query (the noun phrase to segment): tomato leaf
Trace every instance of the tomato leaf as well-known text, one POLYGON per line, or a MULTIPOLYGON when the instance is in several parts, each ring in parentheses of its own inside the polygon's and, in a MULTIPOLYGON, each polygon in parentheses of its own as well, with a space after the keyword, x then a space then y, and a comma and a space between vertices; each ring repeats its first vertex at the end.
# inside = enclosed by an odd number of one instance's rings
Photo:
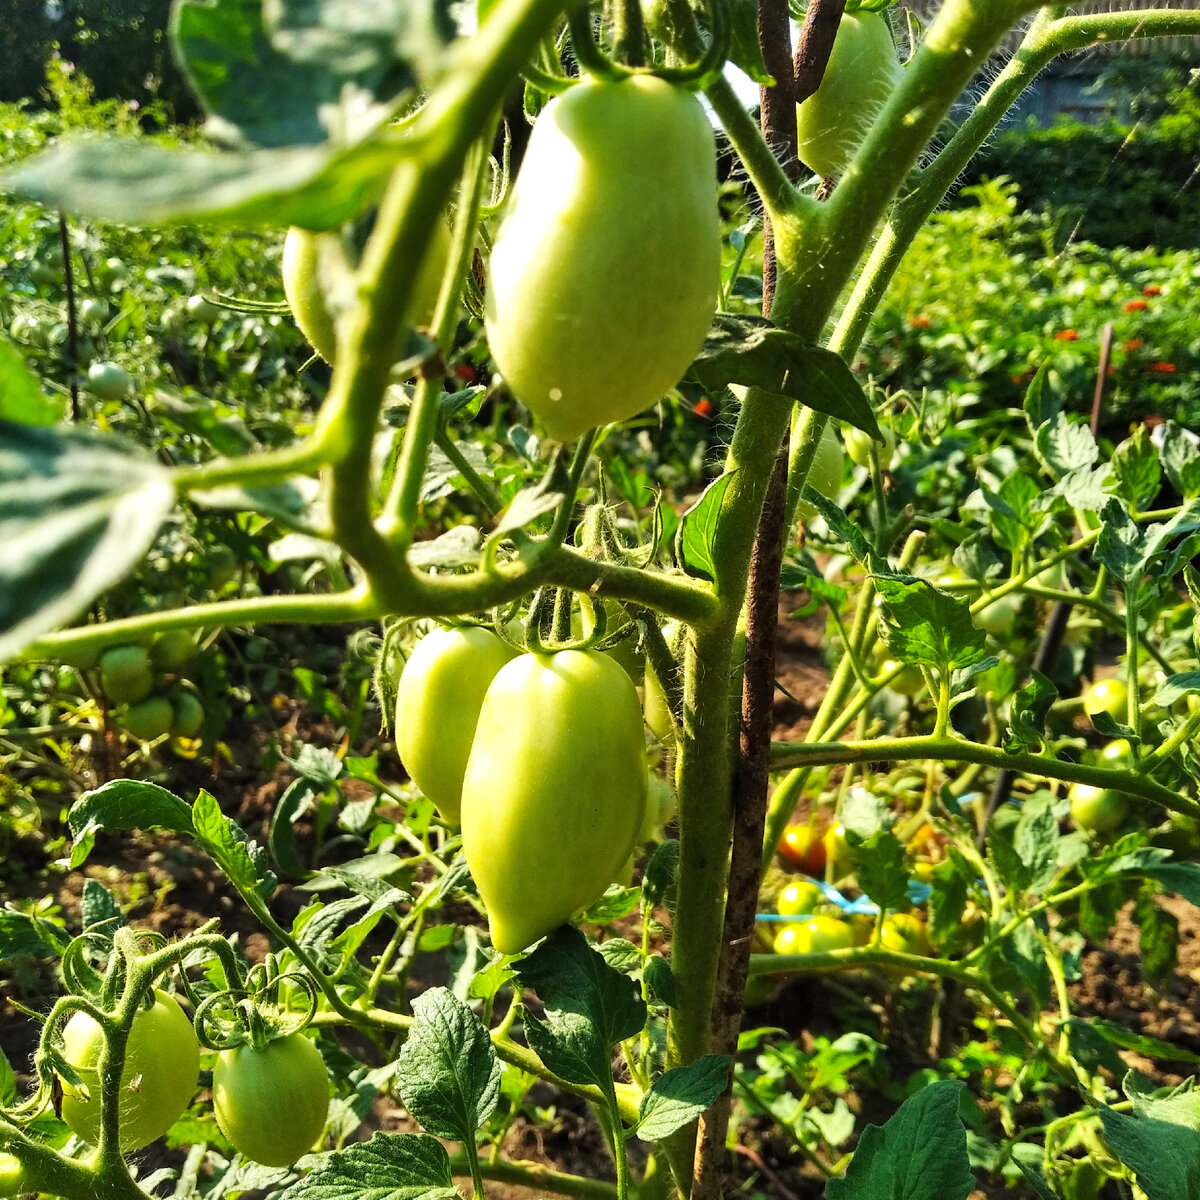
POLYGON ((47 426, 56 424, 63 416, 63 405, 52 401, 44 395, 35 378, 26 368, 18 351, 5 340, 0 339, 0 420, 28 425, 47 426))
POLYGON ((397 1061, 396 1089, 407 1108, 426 1130, 440 1138, 468 1141, 495 1110, 500 1094, 500 1067, 486 1030, 475 1014, 446 988, 440 987, 427 990, 413 1002, 414 1021, 397 1061))
POLYGON ((168 473, 149 457, 127 451, 119 440, 74 429, 46 429, 0 421, 0 662, 11 659, 39 636, 77 617, 91 601, 125 576, 151 545, 175 498, 168 473))
POLYGON ((639 1103, 639 1121, 635 1131, 641 1140, 658 1141, 671 1135, 709 1108, 725 1089, 729 1075, 730 1059, 728 1055, 711 1054, 700 1057, 686 1066, 667 1071, 656 1079, 639 1103))
POLYGON ((1045 467, 1056 477, 1062 477, 1073 471, 1094 466, 1099 456, 1099 448, 1089 427, 1077 419, 1073 420, 1064 413, 1059 413, 1036 429, 1034 441, 1035 452, 1045 467))
POLYGON ((875 577, 876 588, 883 601, 888 622, 885 637, 890 654, 904 662, 934 666, 941 672, 972 665, 986 658, 986 640, 984 632, 973 624, 967 602, 934 587, 926 580, 913 577, 879 575, 875 577))
POLYGON ((386 1134, 378 1131, 368 1142, 361 1142, 330 1155, 306 1176, 277 1194, 279 1200, 361 1200, 364 1195, 384 1196, 389 1200, 462 1200, 454 1184, 449 1157, 444 1147, 435 1137, 416 1134, 386 1134))
POLYGON ((807 342, 796 334, 775 327, 767 319, 739 314, 717 313, 703 347, 684 378, 711 392, 733 385, 751 387, 798 402, 834 418, 845 421, 880 440, 882 436, 871 403, 847 364, 838 354, 807 342))
POLYGON ((904 861, 904 847, 891 831, 879 831, 854 848, 857 864, 856 874, 860 887, 870 900, 882 909, 894 911, 908 907, 907 891, 908 875, 904 861))
POLYGON ((737 472, 727 472, 708 486, 698 501, 684 513, 676 534, 676 556, 687 573, 713 579, 715 570, 712 550, 715 541, 722 503, 726 490, 737 472))
POLYGON ((33 914, 22 913, 7 909, 0 909, 0 960, 7 962, 23 957, 47 958, 59 956, 71 941, 62 929, 33 914))
POLYGON ((1040 792, 1026 799, 1014 835, 1014 847, 1028 873, 1026 888, 1035 895, 1041 893, 1053 879, 1058 868, 1060 835, 1057 821, 1052 809, 1052 798, 1049 793, 1040 792))
POLYGON ((1058 689, 1049 678, 1035 670, 1031 672, 1031 681, 1019 689, 1013 697, 1011 704, 1010 724, 1005 733, 1003 743, 1006 750, 1016 752, 1028 747, 1041 748, 1044 744, 1045 722, 1051 707, 1058 696, 1058 689))
POLYGON ((571 926, 561 926, 515 967, 519 986, 535 990, 545 1009, 540 1020, 527 1011, 524 1019, 529 1043, 548 1068, 572 1083, 596 1085, 606 1092, 611 1086, 611 1046, 642 1032, 648 1013, 634 980, 610 967, 579 930, 571 926))
POLYGON ((1134 508, 1140 509, 1153 500, 1161 485, 1162 471, 1157 452, 1144 426, 1139 424, 1135 429, 1131 437, 1119 444, 1114 451, 1111 462, 1121 497, 1134 508))
POLYGON ((100 831, 161 829, 188 834, 193 834, 192 810, 183 800, 156 784, 135 780, 114 780, 84 794, 72 805, 67 818, 73 842, 70 860, 71 869, 76 869, 86 861, 94 845, 95 835, 100 831))
POLYGON ((643 907, 651 912, 661 904, 673 909, 679 858, 679 842, 675 839, 667 839, 656 848, 645 869, 642 884, 643 907))
POLYGON ((269 868, 267 852, 250 838, 235 821, 223 814, 217 800, 202 788, 192 806, 192 821, 196 840, 240 891, 255 893, 263 900, 269 898, 276 888, 277 880, 269 868))
POLYGON ((1192 498, 1200 494, 1200 452, 1194 440, 1195 435, 1173 421, 1168 421, 1163 428, 1163 434, 1160 452, 1162 463, 1173 486, 1186 498, 1192 498))
POLYGON ((970 1170, 965 1129, 958 1114, 962 1083, 951 1080, 938 1080, 909 1098, 884 1127, 869 1125, 862 1134, 846 1175, 827 1182, 826 1200, 890 1200, 902 1196, 907 1200, 965 1200, 976 1185, 970 1170))
POLYGON ((92 218, 117 220, 150 226, 200 218, 238 224, 297 225, 317 230, 331 228, 352 217, 378 197, 398 156, 394 147, 366 141, 341 150, 329 145, 226 152, 158 144, 143 139, 108 138, 64 141, 0 174, 0 190, 19 193, 48 207, 59 208, 92 218))
POLYGON ((1120 1158, 1133 1172, 1139 1185, 1149 1200, 1171 1200, 1200 1194, 1200 1134, 1193 1121, 1186 1125, 1180 1123, 1174 1111, 1160 1109, 1159 1104, 1169 1104, 1170 1100, 1161 1102, 1143 1101, 1140 1115, 1132 1116, 1103 1106, 1100 1110, 1105 1139, 1120 1158), (1170 1119, 1163 1119, 1159 1111, 1170 1111, 1170 1119))

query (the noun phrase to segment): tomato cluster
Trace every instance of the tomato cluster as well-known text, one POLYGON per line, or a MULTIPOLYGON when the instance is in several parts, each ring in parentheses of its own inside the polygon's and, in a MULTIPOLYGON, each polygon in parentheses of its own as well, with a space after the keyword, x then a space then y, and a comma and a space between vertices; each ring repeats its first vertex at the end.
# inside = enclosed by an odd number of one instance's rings
POLYGON ((419 642, 397 682, 396 729, 400 757, 413 780, 435 802, 445 821, 461 823, 464 853, 488 912, 493 943, 504 953, 518 953, 598 898, 626 864, 636 844, 647 809, 647 775, 641 706, 631 678, 615 660, 597 650, 515 654, 495 633, 479 628, 436 631, 419 642))
MULTIPOLYGON (((244 1044, 219 1052, 213 1071, 212 1100, 218 1127, 234 1148, 250 1159, 269 1166, 287 1166, 312 1148, 324 1129, 331 1089, 322 1056, 313 1042, 298 1032, 256 1046, 244 1044)), ((163 1135, 185 1111, 198 1087, 201 1048, 190 1021, 171 994, 155 990, 149 1006, 136 1012, 128 1033, 119 1092, 118 1133, 123 1152, 140 1149, 163 1135)), ((63 1079, 62 1117, 74 1134, 87 1143, 98 1144, 101 1126, 101 1091, 98 1066, 105 1039, 101 1026, 87 1013, 76 1012, 62 1030, 64 1058, 80 1077, 83 1087, 63 1079)), ((20 1167, 0 1154, 0 1195, 12 1194, 20 1177, 20 1167)))
POLYGON ((129 736, 143 742, 150 742, 166 736, 192 738, 198 735, 204 723, 205 711, 200 699, 182 683, 178 676, 195 654, 196 644, 192 634, 184 629, 164 630, 146 644, 131 643, 110 647, 95 657, 89 655, 75 656, 66 664, 81 669, 97 668, 100 688, 109 702, 120 706, 116 719, 129 736))

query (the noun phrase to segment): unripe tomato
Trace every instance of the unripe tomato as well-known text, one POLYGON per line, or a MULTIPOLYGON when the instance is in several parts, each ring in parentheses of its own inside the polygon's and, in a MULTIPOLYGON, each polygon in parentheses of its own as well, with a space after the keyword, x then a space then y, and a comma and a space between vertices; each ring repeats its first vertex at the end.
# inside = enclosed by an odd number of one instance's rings
MULTIPOLYGON (((614 659, 629 675, 636 685, 641 685, 645 672, 644 657, 639 652, 639 638, 634 630, 629 635, 600 651, 614 659)), ((579 608, 572 611, 572 636, 584 638, 592 636, 597 624, 596 614, 590 604, 582 603, 579 608)), ((630 625, 630 620, 618 605, 610 603, 605 610, 605 637, 611 636, 630 625)), ((604 603, 598 600, 594 604, 604 603)))
POLYGON ((672 722, 666 695, 653 670, 647 670, 644 677, 643 698, 643 708, 645 724, 663 746, 673 746, 675 742, 675 730, 672 722))
MULTIPOLYGON (((292 226, 285 235, 281 266, 285 296, 301 331, 317 353, 328 362, 334 362, 337 342, 336 325, 321 282, 319 264, 320 234, 292 226)), ((440 219, 434 226, 433 239, 414 284, 415 292, 410 307, 411 323, 425 326, 431 319, 450 251, 450 237, 448 225, 440 219)))
MULTIPOLYGON (((806 482, 810 486, 821 495, 829 499, 836 499, 841 487, 844 463, 844 449, 831 421, 823 429, 806 482)), ((801 500, 797 506, 797 515, 799 519, 809 522, 818 512, 813 505, 801 500)))
POLYGON ((81 319, 88 324, 99 325, 104 323, 107 319, 109 310, 107 302, 98 298, 88 298, 80 305, 79 312, 81 319))
POLYGON ((810 916, 814 914, 817 905, 824 901, 824 894, 818 885, 809 881, 797 881, 787 885, 780 894, 776 903, 777 913, 787 916, 810 916))
POLYGON ((895 454, 895 437, 890 428, 882 426, 883 443, 876 443, 870 435, 854 426, 849 426, 844 435, 845 446, 848 455, 855 464, 862 467, 870 467, 870 449, 873 443, 877 446, 877 452, 881 469, 887 470, 892 464, 895 454))
POLYGON ((187 299, 185 306, 185 310, 189 318, 199 323, 210 324, 214 322, 224 314, 224 310, 201 294, 194 294, 187 299))
POLYGON ((646 806, 638 838, 639 842, 653 841, 658 839, 664 826, 675 817, 677 809, 677 798, 674 790, 668 782, 653 774, 649 774, 646 806))
POLYGON ((821 834, 808 824, 790 824, 785 829, 777 848, 780 856, 803 873, 815 877, 823 876, 826 863, 826 848, 821 834))
POLYGON ((102 688, 110 700, 120 703, 133 703, 149 695, 153 685, 149 654, 145 647, 138 645, 125 645, 108 648, 99 656, 98 663, 102 688))
POLYGON ((881 12, 843 13, 825 74, 816 93, 797 106, 798 150, 801 161, 824 178, 842 174, 861 143, 873 119, 897 85, 901 72, 887 16, 881 12))
POLYGON ((497 673, 516 653, 497 635, 482 627, 436 629, 421 639, 404 666, 397 684, 395 735, 397 750, 405 769, 422 792, 432 800, 445 822, 458 825, 464 774, 484 696, 497 673))
POLYGON ((45 332, 39 319, 34 314, 20 313, 12 319, 9 330, 11 338, 14 342, 38 346, 45 345, 45 332))
POLYGON ((154 668, 163 671, 176 671, 188 663, 194 655, 196 646, 192 633, 185 629, 174 629, 164 631, 156 636, 149 648, 150 660, 154 668))
POLYGON ((1122 793, 1114 789, 1102 788, 1083 783, 1075 783, 1069 788, 1070 811, 1072 820, 1078 828, 1099 834, 1109 833, 1121 825, 1128 815, 1128 802, 1122 793))
MULTIPOLYGON (((141 1148, 163 1135, 184 1111, 198 1087, 199 1045, 191 1023, 176 1000, 170 994, 155 990, 153 1007, 140 1010, 134 1017, 128 1038, 119 1094, 119 1125, 121 1149, 127 1152, 141 1148)), ((96 1145, 100 1133, 101 1092, 97 1066, 104 1040, 101 1028, 87 1013, 75 1013, 63 1028, 64 1056, 88 1087, 88 1099, 64 1080, 61 1117, 81 1139, 96 1145)))
POLYGON ((1120 768, 1132 765, 1135 761, 1135 756, 1132 744, 1126 739, 1122 738, 1110 741, 1101 750, 1099 754, 1100 765, 1112 768, 1120 768))
POLYGON ((1007 632, 1011 627, 1021 607, 1021 597, 1015 593, 1008 593, 993 601, 982 609, 972 614, 973 623, 986 632, 995 636, 1007 632))
POLYGON ((0 1197, 14 1197, 25 1191, 31 1191, 24 1170, 16 1157, 7 1153, 0 1153, 0 1197))
POLYGON ((127 395, 132 388, 132 380, 128 373, 117 364, 110 362, 95 362, 89 367, 84 385, 90 393, 105 401, 115 401, 127 395))
POLYGON ((190 691, 180 690, 171 698, 172 716, 169 732, 175 738, 193 738, 198 735, 204 724, 205 712, 202 702, 190 691))
POLYGON ((854 932, 849 923, 839 918, 825 915, 817 915, 808 920, 784 924, 775 938, 774 949, 777 954, 801 954, 816 953, 851 947, 855 944, 854 932))
POLYGON ((1083 695, 1083 708, 1089 716, 1102 712, 1106 712, 1115 719, 1124 720, 1128 712, 1128 689, 1124 680, 1117 676, 1097 680, 1083 695))
POLYGON ((881 933, 881 943, 884 948, 898 952, 916 955, 927 956, 931 954, 932 949, 924 922, 915 913, 897 912, 885 916, 881 933))
POLYGON ((626 419, 648 407, 675 386, 703 344, 716 305, 720 265, 714 134, 694 94, 649 75, 636 75, 617 83, 588 79, 547 103, 536 124, 493 247, 485 310, 487 339, 500 372, 517 397, 540 418, 552 438, 568 443, 595 426, 626 419))
POLYGON ((838 823, 829 827, 823 839, 830 877, 834 880, 842 878, 853 870, 856 860, 855 853, 847 841, 845 827, 838 823))
POLYGON ((925 686, 925 679, 920 667, 914 664, 903 664, 895 660, 887 659, 881 665, 881 675, 888 676, 895 670, 896 674, 885 684, 888 688, 902 695, 917 696, 925 686))
POLYGON ((498 671, 484 698, 463 781, 461 820, 464 853, 488 911, 493 943, 503 954, 521 951, 597 899, 616 876, 634 848, 645 810, 647 786, 641 707, 629 676, 607 656, 593 651, 566 651, 551 655, 522 654, 498 671))
POLYGON ((160 695, 151 695, 126 707, 120 719, 123 727, 133 738, 143 742, 153 741, 165 735, 171 730, 174 714, 171 702, 167 697, 160 695))
POLYGON ((299 1032, 269 1042, 262 1050, 248 1044, 221 1051, 214 1067, 212 1088, 213 1110, 219 1127, 232 1146, 247 1158, 268 1166, 289 1166, 310 1150, 325 1128, 331 1088, 323 1059, 315 1044, 299 1032))

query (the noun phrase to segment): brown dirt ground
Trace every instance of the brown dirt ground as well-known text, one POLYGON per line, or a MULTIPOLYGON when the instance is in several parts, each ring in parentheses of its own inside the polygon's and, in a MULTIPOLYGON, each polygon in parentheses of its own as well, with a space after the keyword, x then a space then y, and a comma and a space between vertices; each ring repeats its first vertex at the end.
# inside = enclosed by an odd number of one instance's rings
MULTIPOLYGON (((134 837, 102 837, 83 871, 67 875, 47 861, 40 841, 14 847, 7 866, 11 900, 52 894, 68 916, 77 915, 84 878, 97 878, 114 892, 136 922, 168 934, 189 931, 216 915, 227 933, 237 933, 249 957, 260 958, 269 945, 221 875, 177 839, 151 833, 134 837)), ((1178 968, 1156 991, 1142 978, 1137 929, 1125 911, 1106 946, 1088 946, 1082 961, 1082 977, 1070 990, 1080 1015, 1107 1019, 1200 1054, 1200 915, 1195 907, 1171 896, 1159 901, 1179 922, 1178 968)), ((815 1035, 835 1036, 844 1031, 847 1012, 888 1046, 888 1073, 897 1081, 937 1062, 929 1044, 934 990, 923 986, 896 989, 884 981, 825 978, 792 983, 746 1018, 753 1026, 775 1025, 788 1030, 804 1045, 815 1035)), ((289 780, 283 766, 265 781, 254 765, 261 761, 258 730, 233 730, 234 754, 214 767, 180 761, 175 786, 184 796, 207 786, 252 836, 263 840, 272 807, 289 780)), ((519 1120, 506 1140, 504 1156, 607 1179, 613 1176, 598 1127, 581 1105, 547 1091, 534 1097, 553 1108, 552 1118, 538 1126, 519 1120)), ((829 682, 821 650, 827 638, 822 620, 790 618, 797 605, 786 597, 781 607, 774 737, 795 737, 807 726, 829 682)), ((769 1122, 751 1118, 741 1125, 737 1153, 731 1157, 727 1195, 775 1195, 782 1200, 818 1200, 825 1193, 822 1177, 769 1122)), ((23 1082, 36 1037, 35 1025, 12 1004, 0 1005, 0 1043, 23 1082)), ((35 966, 8 979, 12 999, 41 1010, 54 989, 49 970, 35 966)), ((298 706, 275 735, 299 743, 333 744, 332 729, 312 723, 298 706)), ((383 1096, 360 1133, 413 1128, 401 1106, 383 1096)), ((1125 1062, 1167 1086, 1192 1074, 1187 1064, 1155 1062, 1126 1051, 1125 1062)), ((896 1104, 874 1095, 849 1093, 850 1107, 872 1121, 885 1121, 896 1104)), ((974 1035, 969 1004, 942 1021, 957 1021, 957 1031, 943 1029, 944 1044, 960 1045, 974 1035)), ((533 1200, 540 1192, 492 1182, 487 1191, 495 1200, 533 1200)), ((973 1192, 972 1200, 1021 1196, 1018 1191, 992 1185, 973 1192)), ((171 1152, 154 1148, 145 1163, 147 1171, 178 1159, 171 1152)), ((281 892, 276 902, 282 919, 297 902, 281 892)))

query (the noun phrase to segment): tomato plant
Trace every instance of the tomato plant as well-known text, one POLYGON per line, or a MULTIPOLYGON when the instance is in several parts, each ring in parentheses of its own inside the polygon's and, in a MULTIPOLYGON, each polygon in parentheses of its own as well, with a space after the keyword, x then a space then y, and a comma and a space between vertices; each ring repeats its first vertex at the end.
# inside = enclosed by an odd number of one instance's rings
MULTIPOLYGON (((151 1007, 138 1010, 130 1028, 121 1074, 119 1121, 121 1148, 127 1151, 141 1148, 164 1134, 187 1107, 198 1086, 199 1045, 191 1023, 176 1000, 169 993, 155 991, 151 1007)), ((62 1030, 64 1059, 79 1073, 88 1093, 63 1080, 62 1118, 80 1138, 95 1145, 99 1140, 101 1117, 101 1091, 97 1065, 105 1042, 102 1027, 86 1013, 77 1012, 62 1030)))
POLYGON ((486 299, 488 343, 499 370, 515 395, 540 418, 553 438, 569 443, 593 427, 632 416, 664 396, 679 380, 704 340, 716 304, 720 255, 713 134, 694 95, 651 76, 637 75, 616 83, 594 80, 577 83, 547 105, 537 122, 494 244, 486 299), (649 277, 669 286, 669 305, 657 288, 644 285, 649 277))
POLYGON ((484 697, 463 780, 461 817, 464 853, 487 908, 493 944, 505 954, 522 950, 598 898, 615 878, 633 850, 642 821, 647 789, 641 709, 632 683, 624 670, 604 654, 569 650, 550 655, 522 654, 496 673, 484 697))
POLYGON ((222 1133, 237 1150, 247 1158, 267 1166, 287 1166, 312 1149, 324 1129, 329 1109, 330 1085, 323 1058, 314 1043, 299 1032, 271 1040, 262 1048, 247 1044, 220 1051, 213 1072, 213 1110, 222 1133))
POLYGON ((395 720, 397 751, 412 780, 433 801, 445 822, 458 825, 464 775, 484 697, 498 671, 514 657, 514 651, 494 633, 478 626, 434 630, 423 637, 408 658, 397 682, 395 720))

